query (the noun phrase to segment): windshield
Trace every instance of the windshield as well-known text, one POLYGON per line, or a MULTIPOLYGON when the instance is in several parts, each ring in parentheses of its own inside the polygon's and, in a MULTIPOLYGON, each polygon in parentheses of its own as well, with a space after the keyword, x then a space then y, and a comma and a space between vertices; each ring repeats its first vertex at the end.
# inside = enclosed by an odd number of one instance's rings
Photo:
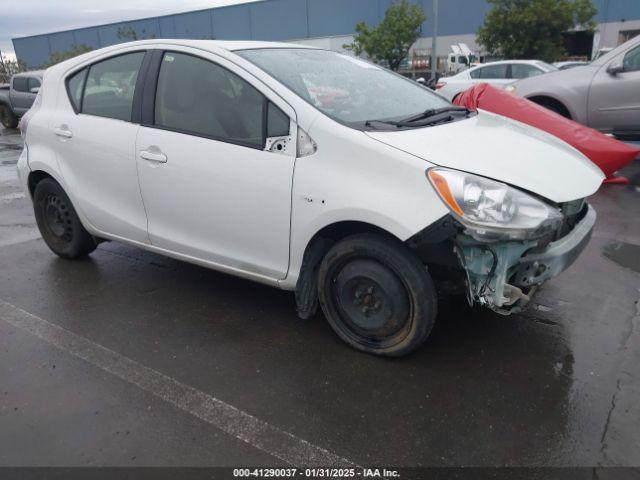
POLYGON ((368 120, 402 118, 428 110, 452 106, 449 102, 421 85, 377 66, 349 56, 330 51, 310 49, 278 49, 239 50, 236 53, 255 64, 324 113, 336 120, 351 126, 360 126, 368 120))

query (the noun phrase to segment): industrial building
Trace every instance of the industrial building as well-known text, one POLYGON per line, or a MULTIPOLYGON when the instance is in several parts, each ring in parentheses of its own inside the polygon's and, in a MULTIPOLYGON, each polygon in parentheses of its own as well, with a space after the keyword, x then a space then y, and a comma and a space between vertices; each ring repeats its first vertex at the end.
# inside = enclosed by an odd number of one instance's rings
MULTIPOLYGON (((293 41, 338 50, 352 41, 355 25, 361 21, 376 25, 383 17, 392 0, 264 0, 249 3, 94 26, 13 39, 14 49, 19 60, 24 61, 30 69, 45 65, 53 54, 66 52, 78 46, 98 48, 134 39, 153 38, 173 38, 293 41)), ((490 8, 488 0, 439 0, 438 57, 444 57, 449 53, 451 45, 463 42, 482 57, 483 53, 474 35, 490 8)), ((616 46, 623 41, 640 33, 640 0, 593 0, 598 9, 597 19, 598 31, 594 38, 594 49, 616 46)), ((410 59, 425 59, 431 54, 431 37, 433 30, 433 0, 411 0, 422 6, 428 18, 421 27, 422 35, 414 46, 410 59)))

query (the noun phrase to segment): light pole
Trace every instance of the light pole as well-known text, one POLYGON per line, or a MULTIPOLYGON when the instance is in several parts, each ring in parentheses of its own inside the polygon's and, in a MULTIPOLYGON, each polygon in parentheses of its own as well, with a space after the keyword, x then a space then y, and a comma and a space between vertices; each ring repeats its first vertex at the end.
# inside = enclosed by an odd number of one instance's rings
POLYGON ((438 6, 439 0, 433 0, 433 22, 432 43, 431 66, 431 79, 435 81, 437 73, 437 49, 438 27, 438 6))

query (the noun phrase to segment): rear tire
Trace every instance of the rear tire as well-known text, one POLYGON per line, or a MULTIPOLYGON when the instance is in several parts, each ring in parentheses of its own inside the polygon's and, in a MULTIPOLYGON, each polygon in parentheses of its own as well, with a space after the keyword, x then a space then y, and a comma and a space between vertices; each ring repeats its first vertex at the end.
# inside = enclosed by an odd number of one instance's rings
POLYGON ((10 129, 15 129, 18 125, 19 122, 17 118, 10 108, 5 105, 0 105, 0 122, 5 128, 10 129))
POLYGON ((419 348, 430 334, 436 318, 437 300, 434 284, 424 265, 405 245, 395 239, 373 234, 360 234, 345 239, 334 245, 324 258, 319 269, 319 298, 322 309, 329 323, 339 337, 354 348, 372 354, 397 357, 405 355, 419 348))
POLYGON ((97 241, 82 225, 70 200, 60 185, 52 179, 46 177, 36 185, 34 192, 34 211, 37 224, 45 242, 52 251, 59 256, 66 259, 75 259, 85 257, 97 248, 97 241))

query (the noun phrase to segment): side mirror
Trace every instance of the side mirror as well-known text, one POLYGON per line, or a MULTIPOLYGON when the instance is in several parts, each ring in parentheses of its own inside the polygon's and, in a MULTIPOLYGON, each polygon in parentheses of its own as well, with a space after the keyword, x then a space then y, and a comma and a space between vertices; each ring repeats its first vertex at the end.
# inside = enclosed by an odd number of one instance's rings
POLYGON ((624 71, 624 68, 622 64, 618 63, 613 63, 608 66, 606 70, 609 75, 614 76, 624 71))
POLYGON ((415 80, 415 81, 420 84, 425 85, 426 85, 427 82, 426 81, 424 77, 421 77, 415 80))
POLYGON ((36 94, 39 92, 40 88, 41 87, 34 87, 30 89, 30 92, 36 94))

